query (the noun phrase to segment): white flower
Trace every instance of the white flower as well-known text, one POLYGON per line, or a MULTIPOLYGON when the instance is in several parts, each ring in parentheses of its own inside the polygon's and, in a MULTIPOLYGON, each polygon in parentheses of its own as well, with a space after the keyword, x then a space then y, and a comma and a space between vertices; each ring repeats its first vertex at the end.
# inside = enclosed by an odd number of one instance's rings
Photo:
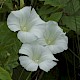
POLYGON ((57 63, 52 60, 56 60, 57 62, 57 60, 52 54, 49 50, 44 47, 40 45, 24 44, 23 44, 20 50, 19 51, 20 54, 24 54, 23 55, 19 57, 20 63, 26 70, 31 71, 35 71, 39 68, 38 67, 43 70, 47 72, 57 64, 57 63))
POLYGON ((35 28, 33 32, 35 32, 33 33, 41 39, 38 40, 39 44, 44 45, 47 47, 48 47, 49 50, 54 54, 62 52, 65 50, 67 50, 68 46, 68 39, 64 32, 63 31, 58 25, 57 23, 53 21, 51 21, 38 25, 37 29, 35 28))
POLYGON ((44 23, 44 21, 40 19, 39 15, 38 15, 34 9, 34 7, 31 11, 31 7, 25 7, 21 9, 16 11, 12 11, 9 15, 7 19, 7 24, 10 30, 15 31, 13 32, 19 31, 17 35, 18 36, 18 40, 19 38, 22 43, 27 43, 25 42, 29 43, 35 40, 36 40, 36 36, 32 33, 32 27, 39 24, 44 23))

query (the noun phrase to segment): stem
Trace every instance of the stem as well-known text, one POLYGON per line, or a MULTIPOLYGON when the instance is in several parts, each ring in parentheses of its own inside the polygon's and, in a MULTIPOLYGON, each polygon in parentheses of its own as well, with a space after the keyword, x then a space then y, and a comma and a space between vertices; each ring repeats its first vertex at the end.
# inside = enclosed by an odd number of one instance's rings
MULTIPOLYGON (((69 71, 67 59, 66 60, 67 70, 68 80, 72 80, 71 79, 69 75, 69 71)), ((66 54, 65 55, 66 57, 66 54)))
MULTIPOLYGON (((74 63, 74 80, 76 80, 76 67, 75 69, 76 65, 75 67, 76 60, 75 59, 75 55, 73 56, 74 60, 73 59, 74 63)), ((75 48, 74 45, 75 47, 74 43, 75 45, 75 40, 73 40, 73 49, 75 53, 75 48)))
POLYGON ((34 75, 32 76, 32 80, 33 80, 34 76, 35 77, 38 72, 34 73, 34 75))
POLYGON ((78 56, 69 48, 69 51, 75 55, 75 57, 79 59, 80 61, 80 57, 78 56))
POLYGON ((31 71, 26 79, 27 80, 29 79, 32 73, 31 71))
POLYGON ((31 0, 31 6, 33 6, 33 4, 34 0, 31 0))
POLYGON ((20 80, 21 77, 24 71, 24 67, 18 79, 19 80, 20 80))
POLYGON ((41 79, 44 73, 44 71, 42 71, 41 75, 40 75, 38 80, 42 80, 41 79))
POLYGON ((36 76, 36 79, 34 80, 37 80, 39 76, 40 70, 36 71, 38 72, 36 76))

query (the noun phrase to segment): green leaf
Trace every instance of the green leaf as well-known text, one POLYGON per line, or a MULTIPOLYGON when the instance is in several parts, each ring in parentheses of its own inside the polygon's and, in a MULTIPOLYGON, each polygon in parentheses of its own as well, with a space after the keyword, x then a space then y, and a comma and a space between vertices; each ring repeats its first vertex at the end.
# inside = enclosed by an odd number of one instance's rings
POLYGON ((11 31, 10 31, 5 22, 4 23, 0 23, 1 24, 0 27, 0 62, 1 66, 11 73, 12 76, 12 69, 16 67, 17 65, 18 67, 18 61, 17 63, 18 58, 18 54, 20 46, 21 46, 21 42, 17 39, 16 33, 15 33, 11 31))
POLYGON ((68 33, 70 30, 68 27, 60 26, 63 30, 64 32, 68 33))
POLYGON ((64 16, 62 19, 64 25, 66 25, 66 27, 67 27, 74 31, 78 34, 80 34, 80 16, 75 16, 77 17, 71 16, 64 16))
POLYGON ((48 5, 44 5, 46 6, 42 6, 38 11, 38 12, 40 16, 52 13, 53 12, 57 9, 56 8, 48 5))
POLYGON ((48 20, 52 20, 58 22, 62 16, 62 12, 57 12, 52 14, 51 14, 49 18, 48 19, 48 20))
POLYGON ((68 15, 72 15, 77 11, 80 9, 80 4, 79 0, 70 0, 67 4, 65 8, 64 7, 64 12, 68 14, 68 15))
POLYGON ((24 5, 24 0, 20 0, 20 7, 21 9, 24 5))
POLYGON ((7 6, 9 6, 7 7, 11 10, 13 10, 13 7, 12 0, 6 0, 4 4, 7 6))
POLYGON ((57 7, 55 6, 64 7, 69 0, 39 0, 41 1, 45 1, 44 4, 48 4, 52 6, 54 6, 57 7))
POLYGON ((62 12, 60 12, 58 7, 54 7, 49 5, 44 5, 46 6, 42 6, 38 11, 38 12, 42 19, 46 21, 51 20, 57 21, 57 23, 60 19, 62 15, 62 12))
POLYGON ((12 0, 5 0, 3 1, 2 1, 0 5, 1 5, 0 8, 0 13, 9 12, 14 9, 13 8, 12 0))
POLYGON ((8 72, 1 67, 0 68, 0 80, 12 80, 8 72))

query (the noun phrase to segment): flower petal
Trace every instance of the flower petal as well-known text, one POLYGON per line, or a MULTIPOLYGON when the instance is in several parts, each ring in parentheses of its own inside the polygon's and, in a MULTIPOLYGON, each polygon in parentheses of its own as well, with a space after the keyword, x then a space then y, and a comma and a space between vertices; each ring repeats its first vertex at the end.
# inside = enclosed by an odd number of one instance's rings
POLYGON ((22 66, 23 67, 28 71, 36 71, 38 67, 38 64, 36 63, 26 56, 21 56, 19 57, 20 63, 22 66))
POLYGON ((8 27, 10 30, 15 32, 20 30, 20 27, 16 25, 11 25, 13 24, 9 25, 8 26, 8 27))
POLYGON ((43 36, 48 44, 50 44, 47 42, 51 41, 51 43, 54 43, 55 39, 59 36, 60 36, 61 33, 63 33, 63 30, 59 27, 57 23, 53 21, 49 21, 44 25, 46 25, 45 28, 45 32, 44 30, 43 36))
POLYGON ((37 38, 34 34, 29 32, 19 31, 17 35, 18 39, 23 43, 30 43, 36 40, 37 40, 37 38))
POLYGON ((63 52, 63 51, 68 49, 68 40, 67 36, 64 35, 66 34, 62 34, 62 36, 58 37, 56 40, 54 45, 51 45, 47 46, 51 51, 54 55, 55 54, 58 53, 63 52))
POLYGON ((45 70, 43 71, 47 72, 54 67, 57 63, 53 61, 49 60, 47 60, 39 64, 40 69, 45 70))
POLYGON ((31 58, 32 59, 37 60, 37 58, 41 57, 41 56, 44 51, 44 47, 40 45, 35 44, 31 43, 33 44, 24 44, 22 45, 20 50, 19 51, 20 54, 24 54, 31 58))
POLYGON ((39 63, 44 61, 47 60, 53 60, 58 61, 58 59, 56 59, 52 54, 48 54, 43 56, 40 58, 40 59, 39 63))
POLYGON ((21 30, 21 28, 22 26, 23 28, 26 23, 26 19, 28 19, 30 15, 31 7, 25 7, 21 9, 16 11, 12 11, 9 15, 7 20, 7 24, 10 29, 11 30, 15 32, 16 31, 21 30), (15 27, 15 25, 16 25, 16 26, 15 27))
POLYGON ((20 30, 20 28, 19 19, 12 13, 14 12, 11 12, 8 17, 7 20, 7 24, 10 30, 15 32, 19 30, 20 30))
POLYGON ((31 7, 25 7, 21 9, 16 11, 12 11, 13 14, 18 18, 20 26, 24 26, 26 24, 26 20, 29 18, 31 10, 31 7))
POLYGON ((45 21, 44 23, 33 26, 31 30, 29 31, 35 34, 38 38, 41 38, 43 35, 43 33, 45 29, 45 23, 44 25, 45 21))
POLYGON ((36 12, 34 8, 31 10, 31 11, 29 19, 28 20, 27 19, 28 23, 29 26, 33 26, 44 23, 44 22, 39 16, 36 12))
POLYGON ((42 62, 46 60, 53 60, 57 61, 59 60, 55 58, 51 52, 47 47, 44 47, 44 52, 42 54, 39 62, 42 62))
POLYGON ((30 57, 31 59, 33 55, 31 47, 33 47, 31 45, 27 44, 22 44, 22 45, 19 51, 19 54, 24 54, 30 57))

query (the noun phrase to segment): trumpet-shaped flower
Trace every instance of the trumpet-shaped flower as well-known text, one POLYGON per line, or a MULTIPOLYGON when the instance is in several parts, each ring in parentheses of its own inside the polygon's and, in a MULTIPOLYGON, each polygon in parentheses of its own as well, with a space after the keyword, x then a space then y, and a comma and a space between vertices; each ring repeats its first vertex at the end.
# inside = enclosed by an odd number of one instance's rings
POLYGON ((31 71, 35 71, 39 68, 38 67, 46 72, 47 72, 57 64, 57 63, 52 60, 56 60, 57 62, 57 60, 48 49, 43 46, 39 45, 25 44, 24 43, 19 51, 19 54, 23 54, 23 55, 19 57, 20 63, 26 70, 31 71))
POLYGON ((19 40, 23 43, 29 42, 27 43, 29 43, 35 40, 36 40, 36 36, 30 31, 32 31, 32 27, 39 24, 44 23, 43 19, 42 21, 41 19, 34 9, 35 8, 31 9, 31 7, 25 7, 21 9, 16 11, 12 11, 9 15, 7 19, 7 24, 10 30, 15 31, 13 32, 19 31, 17 35, 19 40))
POLYGON ((64 32, 63 31, 58 25, 57 23, 53 21, 49 21, 49 22, 44 23, 40 25, 38 25, 37 29, 34 29, 34 34, 36 34, 39 38, 38 42, 40 43, 38 44, 45 45, 47 47, 48 47, 49 50, 54 54, 62 52, 65 50, 67 50, 68 46, 68 39, 64 32))

